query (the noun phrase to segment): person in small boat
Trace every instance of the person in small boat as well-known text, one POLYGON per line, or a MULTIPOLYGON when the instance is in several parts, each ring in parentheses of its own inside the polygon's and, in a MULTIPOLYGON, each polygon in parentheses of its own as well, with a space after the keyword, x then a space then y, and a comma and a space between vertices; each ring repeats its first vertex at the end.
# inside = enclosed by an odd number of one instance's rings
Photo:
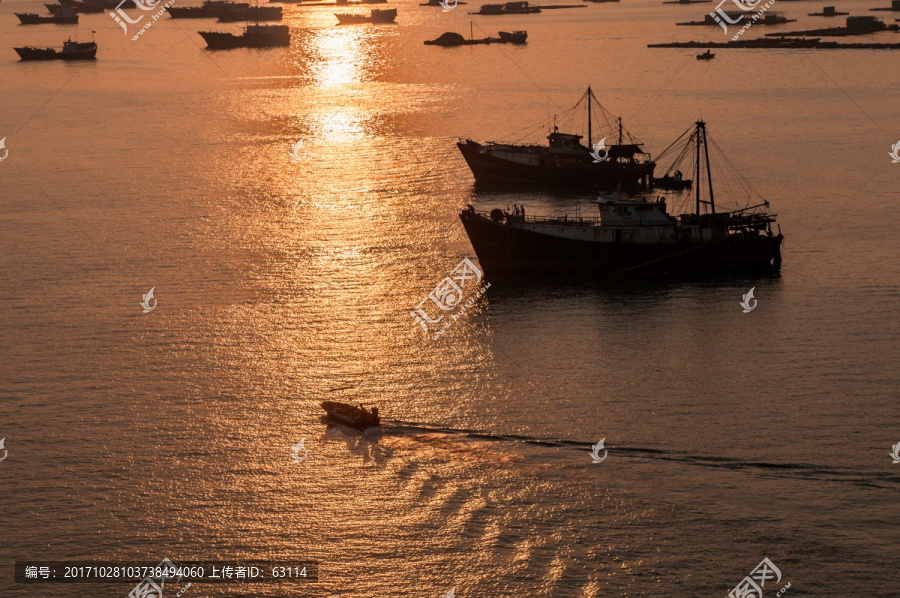
POLYGON ((674 180, 678 182, 682 181, 682 176, 683 178, 682 172, 679 170, 675 172, 674 176, 674 180))

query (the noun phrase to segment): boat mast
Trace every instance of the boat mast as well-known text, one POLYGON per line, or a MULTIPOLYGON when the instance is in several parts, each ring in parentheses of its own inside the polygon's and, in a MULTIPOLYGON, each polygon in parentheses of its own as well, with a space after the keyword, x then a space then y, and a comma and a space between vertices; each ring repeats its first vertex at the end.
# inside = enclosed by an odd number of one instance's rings
POLYGON ((710 198, 709 202, 711 213, 715 215, 715 208, 711 172, 708 148, 708 140, 705 127, 705 123, 700 123, 703 131, 703 140, 706 164, 709 189, 710 198))
POLYGON ((588 136, 589 140, 588 147, 591 148, 592 146, 592 118, 591 113, 592 93, 590 85, 587 90, 588 117, 588 136))
POLYGON ((621 119, 621 115, 618 119, 619 130, 618 143, 620 145, 622 144, 623 136, 622 117, 621 119))
POLYGON ((696 139, 696 150, 695 171, 694 180, 696 181, 695 188, 696 216, 700 217, 700 157, 700 132, 701 128, 704 124, 703 121, 697 121, 696 124, 697 128, 695 133, 696 139))

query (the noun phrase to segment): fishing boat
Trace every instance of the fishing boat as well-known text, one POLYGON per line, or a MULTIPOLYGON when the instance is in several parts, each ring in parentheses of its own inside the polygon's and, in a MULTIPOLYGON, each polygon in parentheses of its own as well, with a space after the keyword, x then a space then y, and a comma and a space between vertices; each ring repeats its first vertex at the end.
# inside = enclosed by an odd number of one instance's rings
POLYGON ((849 12, 840 12, 836 11, 836 7, 832 6, 824 6, 822 12, 815 13, 809 13, 808 16, 816 16, 829 17, 849 15, 849 12))
POLYGON ((77 24, 79 19, 78 13, 73 9, 68 7, 62 6, 60 10, 49 15, 41 15, 34 13, 14 13, 22 24, 28 25, 33 24, 43 24, 47 23, 58 24, 77 24))
POLYGON ((361 406, 358 407, 350 404, 331 401, 323 401, 320 406, 326 411, 328 417, 333 420, 358 429, 364 429, 380 426, 380 418, 377 407, 368 410, 361 406))
MULTIPOLYGON (((752 23, 755 25, 777 25, 792 22, 796 22, 796 19, 788 19, 785 13, 778 11, 767 11, 763 16, 752 23)), ((727 17, 729 23, 737 25, 752 21, 753 17, 758 14, 754 12, 734 11, 716 11, 724 13, 727 17)), ((705 16, 703 21, 678 22, 676 25, 681 26, 720 26, 721 18, 715 13, 710 13, 705 16)))
POLYGON ((543 10, 575 8, 585 8, 584 4, 574 5, 532 5, 525 1, 515 1, 502 4, 486 4, 482 5, 479 11, 469 14, 492 15, 529 14, 539 13, 543 10))
POLYGON ((243 34, 238 35, 228 32, 198 32, 205 40, 209 49, 230 49, 242 47, 253 48, 281 47, 290 45, 290 33, 288 25, 255 25, 246 25, 243 34))
POLYGON ((643 150, 640 142, 625 130, 621 119, 612 115, 599 103, 589 87, 575 106, 563 116, 574 128, 576 119, 586 113, 588 146, 582 144, 583 135, 560 132, 555 123, 547 138, 548 146, 529 144, 521 145, 491 142, 480 143, 469 139, 461 140, 457 145, 479 185, 527 185, 561 189, 568 188, 583 188, 606 191, 616 190, 633 191, 650 188, 655 164, 643 150), (608 138, 618 140, 607 148, 605 143, 608 138), (597 116, 599 134, 595 135, 594 121, 597 116))
MULTIPOLYGON (((880 17, 870 16, 849 16, 846 20, 846 26, 811 30, 787 32, 777 35, 792 36, 808 36, 837 37, 861 35, 866 35, 872 33, 886 31, 896 31, 900 30, 900 26, 894 25, 886 25, 880 17)), ((776 34, 766 34, 767 37, 772 37, 776 34)))
POLYGON ((696 56, 697 60, 710 60, 714 58, 715 56, 716 55, 711 52, 711 50, 707 50, 707 51, 703 53, 696 56))
POLYGON ((519 44, 523 44, 527 43, 527 31, 521 30, 510 32, 499 31, 498 34, 501 41, 505 43, 519 44))
POLYGON ((21 61, 42 60, 88 60, 95 59, 98 45, 94 42, 74 42, 70 39, 63 44, 61 49, 53 47, 17 47, 13 49, 19 54, 21 61))
POLYGON ((193 6, 179 7, 173 6, 169 7, 167 11, 172 19, 199 18, 219 18, 221 15, 233 10, 247 10, 251 8, 251 4, 244 2, 234 2, 223 0, 205 0, 201 6, 193 6))
POLYGON ((870 11, 900 11, 900 0, 892 0, 891 7, 885 7, 871 8, 870 11))
POLYGON ((369 15, 354 14, 346 13, 335 13, 335 16, 338 20, 340 24, 379 23, 383 23, 394 22, 397 15, 397 9, 372 9, 369 15))
MULTIPOLYGON (((632 276, 685 276, 757 271, 772 272, 780 267, 783 236, 771 230, 777 216, 769 213, 769 203, 765 201, 739 209, 727 211, 717 210, 710 167, 710 148, 718 150, 707 134, 706 123, 698 121, 664 152, 675 156, 675 162, 693 161, 695 180, 709 183, 694 185, 694 198, 689 195, 681 200, 695 205, 695 210, 676 217, 669 214, 666 197, 646 198, 638 196, 623 198, 617 193, 600 197, 597 203, 599 217, 527 217, 518 209, 513 213, 498 208, 486 213, 477 211, 470 205, 459 216, 486 275, 548 274, 589 275, 598 279, 632 276)), ((720 162, 734 175, 733 166, 719 154, 720 162)), ((736 192, 730 183, 742 180, 739 175, 725 184, 730 193, 736 192)), ((730 198, 735 201, 748 201, 756 193, 730 198)))
MULTIPOLYGON (((54 14, 63 7, 71 9, 78 13, 100 13, 107 9, 105 2, 95 1, 67 0, 58 0, 58 5, 51 5, 55 7, 51 10, 49 5, 44 5, 54 14)), ((131 8, 134 6, 126 6, 123 8, 131 8)))
POLYGON ((218 14, 218 22, 261 21, 281 21, 283 17, 282 8, 279 6, 267 6, 263 7, 255 6, 251 6, 243 8, 229 8, 221 10, 218 14))

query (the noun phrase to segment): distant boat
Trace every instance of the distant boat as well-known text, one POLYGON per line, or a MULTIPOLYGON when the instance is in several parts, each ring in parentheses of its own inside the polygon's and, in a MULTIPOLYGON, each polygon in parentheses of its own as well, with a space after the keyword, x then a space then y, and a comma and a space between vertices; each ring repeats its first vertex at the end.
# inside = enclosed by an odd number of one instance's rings
POLYGON ((889 7, 872 8, 870 11, 900 11, 900 0, 892 0, 891 6, 889 7))
POLYGON ((808 16, 821 16, 825 17, 842 16, 849 15, 849 12, 837 12, 835 6, 824 6, 822 12, 818 13, 809 13, 808 16))
POLYGON ((60 10, 49 15, 41 15, 34 13, 14 13, 22 24, 42 24, 46 23, 59 24, 77 24, 79 19, 77 12, 71 8, 63 6, 60 10))
POLYGON ((369 15, 354 14, 346 13, 335 13, 335 16, 338 20, 340 24, 379 23, 385 23, 394 22, 397 15, 397 9, 372 9, 369 15))
POLYGON ((55 14, 59 9, 57 6, 61 8, 66 7, 73 9, 79 13, 100 13, 107 9, 105 2, 95 1, 65 0, 59 0, 59 5, 46 5, 51 12, 55 14), (51 10, 50 6, 56 6, 51 10))
MULTIPOLYGON (((768 11, 753 24, 757 25, 776 25, 791 22, 796 22, 796 19, 788 19, 784 12, 768 11)), ((750 22, 756 14, 755 12, 733 11, 721 11, 727 16, 730 23, 739 25, 745 22, 750 22)), ((681 26, 719 26, 718 16, 714 13, 710 13, 705 16, 703 21, 678 22, 676 25, 681 26)))
POLYGON ((255 25, 247 25, 242 36, 227 32, 198 32, 205 40, 209 49, 230 49, 242 47, 253 48, 281 47, 290 45, 290 33, 288 25, 255 25))
POLYGON ((281 21, 283 17, 282 8, 279 6, 266 6, 262 7, 256 6, 252 6, 244 8, 230 8, 222 9, 218 14, 218 22, 261 21, 281 21))
POLYGON ((766 34, 767 37, 784 36, 810 36, 833 37, 864 35, 877 32, 886 31, 896 31, 900 30, 900 26, 894 25, 886 25, 879 17, 871 16, 849 16, 846 20, 846 26, 811 30, 787 32, 775 34, 766 34))
POLYGON ((515 31, 513 32, 498 32, 499 37, 489 37, 478 39, 466 39, 460 34, 453 32, 449 32, 445 33, 433 40, 425 40, 424 45, 435 45, 445 47, 453 47, 467 45, 478 45, 496 43, 502 43, 523 44, 527 43, 527 31, 515 31))
POLYGON ((584 4, 572 5, 532 5, 527 1, 516 1, 503 4, 486 4, 482 5, 479 11, 471 14, 490 15, 529 14, 534 14, 539 13, 543 10, 574 8, 585 8, 584 4))
POLYGON ((499 208, 480 214, 471 206, 461 212, 460 217, 483 271, 489 275, 587 275, 599 279, 639 276, 649 277, 708 275, 741 272, 771 272, 780 269, 783 236, 771 229, 777 218, 769 212, 767 202, 733 211, 717 212, 713 192, 709 158, 710 146, 704 121, 697 121, 695 130, 684 132, 685 144, 675 150, 679 158, 695 162, 695 179, 709 181, 705 197, 696 186, 695 211, 675 217, 669 214, 665 199, 621 199, 617 193, 598 199, 598 217, 526 217, 518 212, 510 213, 499 208))
POLYGON ((359 407, 349 404, 330 401, 323 401, 321 406, 332 420, 345 424, 358 429, 364 429, 380 426, 380 418, 377 407, 373 407, 370 411, 361 406, 359 407))
POLYGON ((169 7, 167 11, 171 18, 177 19, 192 18, 217 18, 231 10, 247 10, 251 8, 251 4, 244 2, 233 2, 225 0, 205 0, 201 6, 193 6, 179 7, 173 6, 169 7))
POLYGON ((710 50, 705 51, 707 52, 697 55, 697 59, 700 60, 710 60, 714 58, 716 56, 710 50))
POLYGON ((95 42, 83 42, 85 43, 74 42, 70 39, 64 43, 62 49, 51 47, 17 47, 13 49, 19 54, 22 61, 41 60, 88 60, 95 59, 97 50, 97 46, 95 42))

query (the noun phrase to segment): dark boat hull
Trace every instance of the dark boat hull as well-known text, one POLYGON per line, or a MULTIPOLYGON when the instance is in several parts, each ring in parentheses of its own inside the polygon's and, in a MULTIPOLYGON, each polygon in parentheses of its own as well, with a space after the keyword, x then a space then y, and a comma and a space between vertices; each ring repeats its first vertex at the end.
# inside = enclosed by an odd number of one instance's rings
POLYGON ((77 24, 79 18, 77 14, 68 15, 64 16, 56 15, 45 16, 31 13, 15 13, 15 14, 22 24, 28 25, 33 24, 77 24))
POLYGON ((64 52, 51 48, 34 48, 26 47, 24 48, 14 48, 21 60, 25 61, 48 60, 91 60, 96 58, 96 49, 68 52, 64 52))
POLYGON ((219 22, 263 21, 282 21, 283 15, 281 7, 252 7, 248 9, 233 9, 220 12, 218 16, 219 22))
POLYGON ((197 32, 204 38, 209 49, 231 49, 244 47, 253 48, 282 47, 290 45, 290 36, 280 36, 276 38, 271 36, 258 38, 254 37, 240 36, 229 33, 219 32, 204 32, 197 32))
POLYGON ((457 144, 477 183, 483 185, 536 185, 552 188, 585 188, 600 191, 634 191, 648 188, 653 171, 652 166, 644 164, 625 164, 609 161, 593 163, 587 152, 583 158, 571 159, 556 157, 547 153, 535 154, 535 163, 530 164, 497 158, 482 151, 483 145, 470 141, 457 144))
POLYGON ((558 237, 534 232, 496 222, 470 211, 463 211, 460 217, 484 272, 491 275, 542 274, 566 275, 577 274, 589 274, 598 278, 621 276, 699 275, 743 271, 773 271, 781 264, 781 235, 769 236, 762 234, 732 234, 720 239, 701 243, 639 244, 628 243, 624 231, 619 243, 604 243, 558 237))

